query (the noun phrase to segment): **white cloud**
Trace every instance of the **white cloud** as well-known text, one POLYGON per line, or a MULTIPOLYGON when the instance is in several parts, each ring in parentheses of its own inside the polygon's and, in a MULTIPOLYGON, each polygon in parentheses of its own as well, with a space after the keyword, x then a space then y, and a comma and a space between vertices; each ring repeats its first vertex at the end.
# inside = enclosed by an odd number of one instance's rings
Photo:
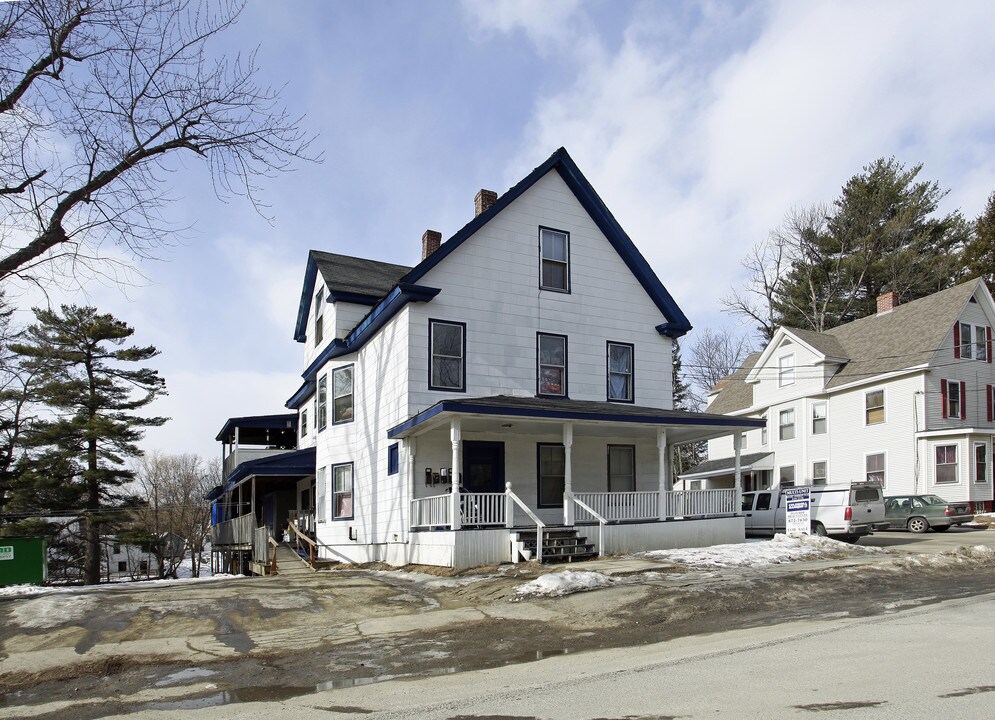
POLYGON ((535 45, 538 52, 543 53, 548 51, 551 42, 559 46, 567 40, 571 34, 571 24, 577 21, 577 13, 581 0, 545 0, 538 2, 531 0, 503 0, 499 3, 488 0, 464 0, 463 8, 479 32, 511 32, 519 30, 523 31, 535 45))

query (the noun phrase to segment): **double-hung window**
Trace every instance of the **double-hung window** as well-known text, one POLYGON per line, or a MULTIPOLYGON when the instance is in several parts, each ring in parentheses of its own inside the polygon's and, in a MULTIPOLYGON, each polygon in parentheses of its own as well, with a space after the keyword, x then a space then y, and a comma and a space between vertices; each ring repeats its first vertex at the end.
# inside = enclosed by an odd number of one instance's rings
POLYGON ((962 381, 946 380, 941 380, 941 392, 942 418, 966 419, 966 383, 962 381))
POLYGON ((567 336, 537 333, 537 394, 541 396, 566 397, 567 393, 567 336))
POLYGON ((964 359, 972 359, 972 325, 962 323, 960 326, 960 356, 964 359))
POLYGON ((635 492, 635 445, 608 445, 608 492, 635 492))
POLYGON ((786 409, 779 412, 779 440, 783 441, 790 440, 795 438, 795 416, 794 409, 786 409))
POLYGON ((609 401, 634 402, 634 346, 630 344, 612 342, 608 342, 607 347, 608 384, 607 397, 609 401))
POLYGON ((795 380, 795 366, 794 361, 795 359, 793 354, 789 354, 778 358, 778 387, 784 387, 794 384, 795 380))
POLYGON ((465 392, 466 327, 464 323, 429 320, 430 368, 429 389, 465 392))
POLYGON ((303 438, 307 436, 308 432, 308 411, 306 408, 301 411, 300 428, 300 436, 303 438))
POLYGON ((332 466, 333 485, 333 519, 351 519, 353 515, 353 463, 345 463, 332 466))
POLYGON ((885 453, 868 454, 865 458, 865 477, 868 482, 878 482, 883 485, 885 482, 885 453))
POLYGON ((763 414, 760 419, 764 422, 760 432, 761 436, 761 446, 766 446, 768 443, 768 423, 767 425, 768 418, 766 414, 763 414))
POLYGON ((567 233, 546 228, 540 228, 540 289, 563 292, 569 292, 569 237, 567 233))
POLYGON ((557 507, 562 506, 565 487, 565 450, 563 444, 538 444, 538 507, 557 507))
POLYGON ((827 402, 817 402, 812 404, 812 435, 826 434, 827 430, 827 402))
POLYGON ((823 485, 827 484, 827 461, 814 461, 812 465, 812 485, 823 485))
POLYGON ((975 350, 974 354, 976 359, 980 361, 987 361, 987 343, 988 329, 984 326, 975 326, 975 338, 974 342, 975 346, 975 350))
POLYGON ((975 465, 975 483, 987 483, 988 471, 988 451, 986 443, 977 443, 974 445, 975 465))
POLYGON ((320 289, 316 294, 314 304, 314 343, 316 348, 323 338, 323 321, 324 299, 324 289, 320 289))
POLYGON ((324 430, 327 425, 327 375, 319 377, 317 388, 316 411, 316 427, 319 432, 324 430))
POLYGON ((354 403, 353 364, 334 369, 332 373, 333 399, 333 424, 348 422, 354 420, 354 403))
POLYGON ((883 423, 885 421, 884 392, 883 388, 865 393, 865 424, 870 425, 883 423))
POLYGON ((957 445, 939 445, 935 447, 935 483, 940 484, 956 483, 958 478, 957 451, 957 445))

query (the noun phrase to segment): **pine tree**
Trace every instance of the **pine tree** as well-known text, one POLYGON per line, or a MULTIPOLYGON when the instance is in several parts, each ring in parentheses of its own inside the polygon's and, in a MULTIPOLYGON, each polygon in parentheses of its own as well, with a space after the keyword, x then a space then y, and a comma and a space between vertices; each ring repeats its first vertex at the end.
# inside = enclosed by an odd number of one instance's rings
POLYGON ((974 224, 974 232, 965 249, 964 256, 964 264, 967 277, 982 277, 991 288, 995 282, 995 191, 989 197, 984 212, 976 220, 974 224))
POLYGON ((22 365, 38 378, 33 398, 50 412, 50 417, 42 417, 33 425, 28 442, 35 452, 34 489, 55 485, 61 492, 49 501, 63 505, 74 502, 76 507, 48 508, 81 512, 85 550, 84 578, 87 585, 100 582, 100 543, 101 525, 117 518, 115 511, 128 501, 121 488, 132 479, 132 472, 124 466, 126 460, 143 454, 137 444, 144 435, 145 428, 162 425, 167 418, 142 416, 135 414, 165 392, 165 383, 154 369, 132 366, 159 355, 155 347, 123 346, 135 330, 108 314, 98 314, 94 307, 62 306, 61 311, 35 309, 36 322, 27 329, 23 341, 11 345, 13 352, 21 356, 22 365))

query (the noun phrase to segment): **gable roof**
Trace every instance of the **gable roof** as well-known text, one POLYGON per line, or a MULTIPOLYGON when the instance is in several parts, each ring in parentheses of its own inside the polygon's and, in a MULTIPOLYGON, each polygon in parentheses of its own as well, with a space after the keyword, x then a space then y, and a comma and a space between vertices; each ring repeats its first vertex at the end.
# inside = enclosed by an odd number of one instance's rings
MULTIPOLYGON (((927 365, 940 347, 960 313, 979 289, 987 291, 981 279, 974 279, 899 306, 886 313, 868 316, 820 333, 808 330, 784 329, 829 357, 846 360, 825 385, 828 390, 877 376, 927 365)), ((753 388, 744 381, 763 353, 756 353, 748 358, 744 365, 732 375, 707 411, 717 413, 731 413, 748 409, 753 405, 753 388)))
POLYGON ((389 293, 403 275, 411 270, 410 266, 400 265, 321 251, 311 250, 309 254, 296 325, 294 339, 299 342, 306 341, 307 323, 319 271, 327 290, 326 300, 330 302, 342 301, 372 306, 389 293))
POLYGON ((668 337, 675 338, 686 334, 692 327, 687 318, 586 178, 562 146, 523 179, 496 200, 488 210, 478 215, 402 278, 403 282, 416 283, 431 269, 437 265, 478 230, 550 171, 555 169, 645 290, 666 320, 657 330, 668 337))

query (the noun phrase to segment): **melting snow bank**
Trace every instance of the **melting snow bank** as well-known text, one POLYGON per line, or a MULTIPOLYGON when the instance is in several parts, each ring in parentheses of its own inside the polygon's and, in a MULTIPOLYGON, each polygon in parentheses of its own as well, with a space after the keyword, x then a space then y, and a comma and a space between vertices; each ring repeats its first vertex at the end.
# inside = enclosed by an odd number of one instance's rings
POLYGON ((897 569, 914 568, 918 567, 927 568, 939 568, 970 564, 977 564, 978 562, 995 563, 995 549, 982 545, 975 546, 962 546, 955 549, 933 554, 912 554, 896 557, 889 563, 897 569))
POLYGON ((516 588, 516 600, 531 596, 538 597, 555 597, 612 586, 615 582, 609 577, 600 573, 587 571, 563 571, 545 574, 516 588))
POLYGON ((161 586, 182 585, 245 577, 241 575, 221 574, 196 578, 187 578, 138 581, 119 581, 88 586, 74 585, 41 586, 28 584, 0 587, 0 599, 22 597, 30 597, 53 594, 63 594, 80 593, 112 589, 140 589, 161 586))
POLYGON ((695 569, 705 569, 747 567, 761 567, 804 560, 831 559, 877 555, 888 552, 879 548, 863 547, 819 536, 789 536, 777 533, 772 540, 720 545, 701 548, 685 548, 670 550, 649 551, 638 555, 654 560, 679 564, 695 569))

